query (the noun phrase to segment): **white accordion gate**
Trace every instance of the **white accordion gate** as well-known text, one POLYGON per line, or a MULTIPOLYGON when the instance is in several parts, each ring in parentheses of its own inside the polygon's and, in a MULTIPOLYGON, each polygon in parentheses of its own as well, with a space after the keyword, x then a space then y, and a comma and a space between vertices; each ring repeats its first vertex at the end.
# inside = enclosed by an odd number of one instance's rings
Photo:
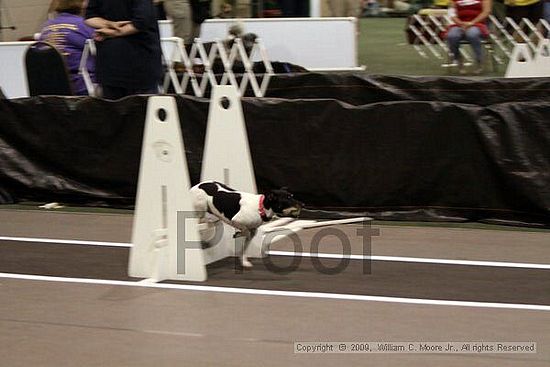
MULTIPOLYGON (((220 85, 233 85, 242 96, 250 85, 255 97, 263 97, 268 87, 271 78, 274 74, 273 68, 261 39, 257 38, 251 48, 247 50, 240 38, 235 38, 231 47, 227 49, 223 41, 217 40, 210 44, 208 52, 205 45, 199 38, 195 39, 188 53, 183 39, 176 37, 161 38, 162 57, 163 63, 166 70, 161 91, 167 93, 171 87, 176 94, 183 94, 187 92, 190 84, 190 92, 197 97, 204 97, 207 89, 220 85), (219 82, 214 74, 213 65, 216 59, 220 60, 224 70, 219 82), (239 81, 233 69, 237 60, 243 63, 244 73, 239 81), (259 58, 265 70, 261 75, 255 74, 253 58, 259 58), (183 65, 184 71, 179 75, 177 71, 175 65, 183 65), (199 72, 195 71, 195 67, 203 69, 199 72)), ((87 67, 88 59, 96 55, 96 50, 94 40, 88 40, 85 46, 81 60, 79 70, 85 82, 89 95, 98 96, 98 88, 92 81, 87 67)))

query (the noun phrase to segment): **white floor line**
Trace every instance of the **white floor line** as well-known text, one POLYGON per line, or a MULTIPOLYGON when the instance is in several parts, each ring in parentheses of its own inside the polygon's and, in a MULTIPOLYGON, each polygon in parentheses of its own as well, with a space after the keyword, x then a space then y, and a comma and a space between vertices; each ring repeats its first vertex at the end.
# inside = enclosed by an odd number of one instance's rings
POLYGON ((374 255, 370 256, 362 255, 345 255, 341 254, 311 253, 306 252, 302 253, 283 251, 268 251, 269 255, 279 256, 302 257, 315 257, 331 259, 339 259, 348 258, 352 260, 365 260, 384 261, 397 262, 420 263, 438 264, 457 265, 496 267, 525 268, 528 269, 550 269, 550 264, 522 263, 495 261, 460 260, 429 258, 402 257, 388 256, 378 256, 374 255))
POLYGON ((130 243, 107 242, 101 241, 79 240, 56 239, 40 238, 20 237, 16 237, 0 236, 0 241, 28 242, 37 243, 60 244, 79 245, 94 246, 117 247, 130 247, 133 245, 130 243))
POLYGON ((438 300, 395 297, 341 294, 333 293, 286 291, 212 286, 179 284, 149 283, 144 283, 133 281, 124 281, 78 278, 70 278, 20 274, 4 273, 0 273, 0 278, 36 281, 68 283, 135 287, 192 291, 232 294, 241 294, 265 296, 277 296, 303 298, 341 300, 371 302, 378 302, 423 305, 447 306, 481 308, 504 309, 539 311, 550 311, 550 306, 543 305, 523 304, 500 303, 461 301, 438 300))
MULTIPOLYGON (((387 256, 345 255, 341 254, 315 253, 301 252, 279 251, 273 250, 268 252, 269 255, 277 256, 306 257, 314 257, 332 259, 337 259, 348 258, 352 260, 365 260, 398 262, 436 264, 493 267, 501 267, 531 269, 535 269, 550 270, 550 264, 528 263, 521 263, 501 261, 458 260, 454 259, 423 258, 387 256)), ((132 247, 131 243, 77 240, 36 238, 24 237, 14 237, 0 236, 0 241, 29 242, 55 244, 81 245, 92 246, 119 247, 132 247)))

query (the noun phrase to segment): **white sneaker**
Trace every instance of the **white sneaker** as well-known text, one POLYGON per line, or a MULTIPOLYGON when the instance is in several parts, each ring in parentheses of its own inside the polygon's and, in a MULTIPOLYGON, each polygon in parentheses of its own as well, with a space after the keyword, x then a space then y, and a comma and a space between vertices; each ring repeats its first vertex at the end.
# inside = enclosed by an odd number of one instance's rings
POLYGON ((479 75, 483 73, 483 65, 480 63, 476 63, 475 69, 474 70, 474 74, 479 75))
POLYGON ((456 62, 458 69, 459 74, 463 75, 466 74, 466 70, 465 68, 462 60, 457 60, 454 62, 456 62))

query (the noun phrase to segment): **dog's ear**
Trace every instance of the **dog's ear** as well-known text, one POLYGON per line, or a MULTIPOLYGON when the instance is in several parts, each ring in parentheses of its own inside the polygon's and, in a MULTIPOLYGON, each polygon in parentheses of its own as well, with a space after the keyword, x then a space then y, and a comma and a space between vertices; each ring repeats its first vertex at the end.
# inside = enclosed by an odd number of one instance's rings
POLYGON ((274 200, 276 195, 275 195, 273 191, 272 192, 271 190, 264 194, 264 195, 267 200, 270 201, 274 200))
POLYGON ((275 193, 271 190, 268 190, 264 195, 264 205, 267 209, 272 208, 276 204, 278 200, 277 198, 277 194, 275 193))

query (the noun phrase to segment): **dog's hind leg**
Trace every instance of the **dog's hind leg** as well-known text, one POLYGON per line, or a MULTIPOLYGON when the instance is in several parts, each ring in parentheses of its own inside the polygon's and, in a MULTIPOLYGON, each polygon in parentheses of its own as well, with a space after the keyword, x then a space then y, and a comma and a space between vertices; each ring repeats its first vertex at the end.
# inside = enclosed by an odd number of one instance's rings
POLYGON ((247 250, 250 244, 252 239, 255 235, 256 233, 256 229, 252 229, 254 230, 249 230, 246 237, 245 242, 243 249, 241 261, 244 268, 249 268, 253 267, 253 265, 248 259, 246 253, 247 255, 247 250))
POLYGON ((208 209, 208 196, 203 190, 196 187, 190 188, 190 192, 192 199, 192 204, 198 219, 200 224, 206 222, 206 216, 208 209))
POLYGON ((243 230, 235 234, 235 237, 242 237, 243 243, 242 241, 242 246, 239 246, 236 256, 240 257, 242 268, 252 268, 253 264, 249 261, 246 255, 246 252, 252 238, 255 234, 256 230, 243 230))

